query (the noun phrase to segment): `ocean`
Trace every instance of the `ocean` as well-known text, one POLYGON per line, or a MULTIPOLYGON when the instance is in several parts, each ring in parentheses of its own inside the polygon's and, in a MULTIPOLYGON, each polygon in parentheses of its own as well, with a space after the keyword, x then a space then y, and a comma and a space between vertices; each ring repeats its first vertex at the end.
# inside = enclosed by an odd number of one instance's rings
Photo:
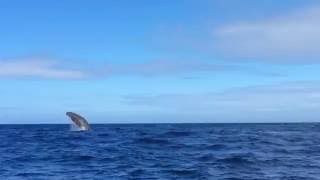
POLYGON ((69 125, 0 125, 0 179, 16 180, 23 179, 37 180, 48 179, 60 180, 69 179, 149 179, 179 179, 183 180, 192 179, 233 180, 270 179, 307 180, 320 179, 320 124, 314 123, 292 123, 288 124, 120 124, 92 125, 92 131, 86 132, 78 132, 70 131, 69 125))

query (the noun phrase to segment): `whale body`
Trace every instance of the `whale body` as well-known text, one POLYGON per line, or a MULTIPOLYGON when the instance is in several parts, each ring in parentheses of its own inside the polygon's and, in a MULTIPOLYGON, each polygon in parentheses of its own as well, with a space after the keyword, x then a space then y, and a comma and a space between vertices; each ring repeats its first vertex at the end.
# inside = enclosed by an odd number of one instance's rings
POLYGON ((87 131, 91 129, 91 128, 86 119, 79 115, 75 113, 71 112, 67 112, 66 114, 69 118, 70 116, 70 118, 79 129, 79 130, 83 131, 87 131))

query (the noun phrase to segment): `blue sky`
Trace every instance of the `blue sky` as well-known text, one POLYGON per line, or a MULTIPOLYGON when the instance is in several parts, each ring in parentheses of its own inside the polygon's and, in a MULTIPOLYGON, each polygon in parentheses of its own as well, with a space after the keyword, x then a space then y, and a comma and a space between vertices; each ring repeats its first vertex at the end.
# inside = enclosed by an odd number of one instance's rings
POLYGON ((93 123, 214 122, 310 122, 317 121, 320 116, 320 21, 320 2, 311 0, 255 1, 250 0, 234 1, 212 0, 167 0, 151 1, 147 0, 131 1, 127 0, 111 1, 99 0, 87 1, 71 0, 67 1, 41 0, 18 1, 14 0, 2 0, 0 4, 0 100, 0 123, 69 123, 65 115, 65 111, 74 111, 84 115, 93 123))

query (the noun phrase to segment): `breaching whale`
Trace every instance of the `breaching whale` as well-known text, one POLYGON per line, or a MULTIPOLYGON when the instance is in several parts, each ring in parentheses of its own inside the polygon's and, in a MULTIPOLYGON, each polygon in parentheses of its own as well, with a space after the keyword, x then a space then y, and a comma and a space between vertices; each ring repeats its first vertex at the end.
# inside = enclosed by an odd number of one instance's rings
POLYGON ((91 129, 86 119, 79 115, 75 113, 71 112, 67 112, 66 115, 70 117, 70 118, 79 129, 79 130, 83 131, 87 131, 91 129))

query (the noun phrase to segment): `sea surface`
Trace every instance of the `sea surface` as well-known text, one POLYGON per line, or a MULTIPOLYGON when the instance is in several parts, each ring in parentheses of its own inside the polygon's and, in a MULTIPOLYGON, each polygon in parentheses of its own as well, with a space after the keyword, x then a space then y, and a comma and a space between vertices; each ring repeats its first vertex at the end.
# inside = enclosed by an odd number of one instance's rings
POLYGON ((33 180, 42 179, 59 179, 63 180, 82 179, 177 179, 185 180, 190 179, 210 179, 214 180, 225 179, 235 180, 239 179, 302 180, 320 179, 320 124, 312 123, 299 123, 295 124, 151 124, 93 125, 93 130, 89 132, 80 132, 70 131, 69 125, 0 125, 0 179, 29 179, 33 180))

